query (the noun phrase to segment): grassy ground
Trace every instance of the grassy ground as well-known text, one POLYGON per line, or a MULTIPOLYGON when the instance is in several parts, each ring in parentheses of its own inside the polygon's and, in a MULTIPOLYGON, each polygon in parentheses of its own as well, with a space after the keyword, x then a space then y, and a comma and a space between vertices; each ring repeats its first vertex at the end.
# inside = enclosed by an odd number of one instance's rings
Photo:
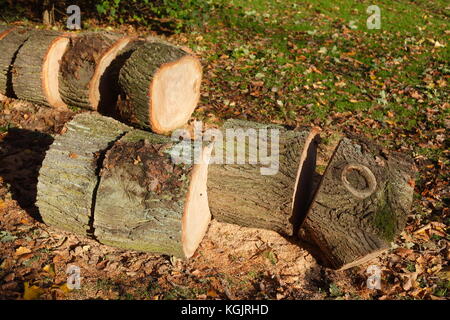
POLYGON ((416 132, 427 131, 422 142, 427 143, 440 134, 449 111, 444 102, 448 100, 449 48, 445 44, 448 37, 448 13, 443 2, 384 1, 379 3, 381 11, 381 30, 368 30, 366 25, 368 1, 359 1, 356 6, 353 1, 254 1, 230 1, 217 6, 188 37, 190 45, 198 52, 204 52, 203 57, 208 60, 210 83, 204 86, 206 92, 202 101, 207 107, 197 115, 234 116, 294 124, 313 122, 326 127, 352 125, 375 136, 390 134, 406 146, 415 145, 414 152, 442 160, 444 148, 424 147, 414 141, 416 132))
MULTIPOLYGON (((120 263, 123 254, 134 263, 149 264, 141 280, 132 281, 123 274, 113 279, 107 268, 117 262, 103 254, 96 268, 107 272, 92 275, 88 293, 73 292, 68 298, 98 297, 127 299, 176 298, 239 298, 410 299, 449 298, 450 283, 448 261, 450 257, 448 227, 450 223, 448 173, 449 88, 449 3, 443 0, 354 1, 228 0, 210 0, 203 2, 207 9, 192 15, 192 20, 182 22, 186 27, 169 36, 169 40, 192 48, 201 58, 204 68, 204 78, 201 101, 193 117, 214 124, 231 117, 296 126, 314 124, 323 127, 324 145, 333 144, 339 134, 350 132, 365 135, 388 147, 412 155, 419 169, 414 205, 409 218, 407 227, 390 252, 377 262, 383 268, 383 290, 370 292, 364 289, 367 275, 364 268, 357 268, 341 273, 319 268, 303 271, 312 274, 297 290, 276 267, 271 275, 265 274, 272 264, 279 265, 284 259, 262 259, 261 269, 230 270, 212 271, 201 266, 215 264, 205 258, 208 248, 201 248, 199 255, 192 262, 179 265, 162 257, 153 258, 125 253, 112 253, 102 247, 94 250, 105 251, 120 263), (367 30, 367 7, 374 4, 381 8, 381 29, 367 30), (181 275, 179 280, 164 280, 166 273, 181 275), (200 272, 202 279, 192 275, 200 272)), ((239 269, 239 261, 246 261, 237 253, 216 256, 217 261, 227 261, 239 269)), ((66 245, 72 251, 76 246, 96 248, 94 244, 72 239, 66 245)), ((20 236, 4 222, 0 231, 12 239, 20 236)), ((84 22, 92 28, 110 26, 94 20, 84 22)), ((57 255, 46 256, 49 263, 67 252, 60 248, 57 255)), ((9 125, 3 116, 0 131, 7 132, 9 125)), ((72 252, 65 261, 79 261, 72 252)), ((125 263, 126 274, 136 273, 125 263)), ((131 26, 116 26, 121 29, 134 30, 131 26)), ((137 31, 149 32, 145 27, 137 31)), ((8 250, 18 250, 12 245, 8 250)), ((3 279, 0 285, 8 285, 3 279)), ((2 272, 5 277, 12 273, 2 272)))

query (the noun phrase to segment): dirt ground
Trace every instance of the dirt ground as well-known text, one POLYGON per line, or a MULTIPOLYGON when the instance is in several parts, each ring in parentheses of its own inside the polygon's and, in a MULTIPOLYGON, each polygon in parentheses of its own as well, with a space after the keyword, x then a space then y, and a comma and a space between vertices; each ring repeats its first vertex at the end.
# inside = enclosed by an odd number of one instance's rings
MULTIPOLYGON (((90 239, 77 236, 45 225, 41 220, 35 204, 37 177, 45 152, 53 140, 52 135, 58 134, 75 112, 71 111, 61 112, 1 96, 0 127, 7 128, 0 135, 0 299, 396 299, 411 298, 446 299, 447 294, 440 280, 449 276, 449 242, 443 238, 438 241, 429 240, 435 233, 445 237, 445 224, 435 222, 419 226, 412 216, 405 231, 390 251, 363 265, 344 271, 334 271, 320 266, 312 256, 293 239, 287 239, 271 231, 253 229, 212 221, 207 234, 194 256, 188 262, 164 256, 121 250, 100 244, 90 239), (378 265, 382 271, 382 285, 380 290, 368 289, 366 283, 368 276, 367 269, 368 265, 378 265), (71 266, 80 267, 80 289, 70 289, 67 270, 71 266)), ((327 162, 338 134, 324 131, 323 136, 328 137, 331 142, 323 145, 319 151, 319 168, 327 162)))

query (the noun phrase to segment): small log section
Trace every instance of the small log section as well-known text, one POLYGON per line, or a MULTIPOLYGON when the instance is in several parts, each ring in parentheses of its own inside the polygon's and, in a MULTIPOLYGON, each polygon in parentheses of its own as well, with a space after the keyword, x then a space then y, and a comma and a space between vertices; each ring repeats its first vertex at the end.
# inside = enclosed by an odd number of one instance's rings
POLYGON ((119 53, 133 38, 111 33, 101 32, 102 33, 88 32, 72 39, 66 52, 62 58, 59 77, 60 81, 60 93, 64 102, 68 105, 94 110, 99 110, 100 101, 111 94, 106 86, 102 86, 103 90, 100 93, 100 84, 104 75, 105 71, 119 53))
POLYGON ((388 153, 372 143, 361 139, 351 140, 345 137, 339 144, 325 172, 313 199, 311 206, 299 232, 299 237, 310 246, 310 250, 322 264, 337 269, 346 269, 363 263, 375 257, 388 248, 390 244, 406 225, 406 220, 412 201, 414 186, 414 176, 416 169, 411 161, 396 153, 388 153))
POLYGON ((89 235, 92 231, 92 222, 95 206, 95 198, 99 180, 99 165, 104 157, 105 151, 130 128, 114 119, 87 112, 78 115, 66 125, 67 131, 61 135, 57 136, 46 155, 39 173, 37 191, 37 206, 44 222, 57 228, 83 235, 89 235))
POLYGON ((27 40, 30 35, 30 31, 26 29, 17 27, 5 27, 2 32, 0 29, 0 93, 9 97, 15 97, 12 80, 13 68, 16 58, 18 52, 21 47, 27 40))
POLYGON ((40 30, 38 31, 33 31, 28 39, 20 49, 14 63, 13 82, 14 92, 18 98, 45 105, 61 109, 67 105, 63 102, 59 93, 59 85, 58 76, 61 58, 65 51, 70 41, 68 35, 54 31, 40 30))
POLYGON ((123 92, 118 107, 121 118, 142 128, 150 128, 154 133, 166 134, 186 124, 197 104, 200 96, 200 87, 202 75, 202 69, 198 59, 181 49, 167 43, 153 41, 143 45, 133 52, 120 71, 119 83, 123 92))
MULTIPOLYGON (((192 256, 206 233, 211 218, 206 190, 207 170, 207 162, 194 163, 190 157, 180 162, 183 157, 182 151, 177 154, 173 141, 169 138, 138 130, 133 130, 120 139, 107 153, 101 173, 101 178, 97 194, 94 225, 96 239, 102 243, 126 249, 173 255, 182 258, 188 258, 192 256)), ((202 155, 207 157, 210 150, 208 146, 202 149, 202 155)), ((188 149, 193 147, 188 145, 188 149)))
POLYGON ((212 132, 210 138, 206 135, 204 139, 216 138, 208 174, 208 194, 210 210, 214 218, 220 221, 250 227, 273 230, 283 235, 292 236, 298 225, 301 212, 305 210, 311 194, 312 178, 315 167, 318 138, 318 129, 314 128, 303 131, 287 130, 281 126, 260 124, 252 122, 239 120, 227 120, 220 131, 212 132), (238 129, 242 132, 234 131, 239 137, 239 145, 246 147, 240 152, 246 155, 246 160, 236 163, 238 152, 228 129, 238 129), (274 148, 278 145, 278 140, 272 140, 272 130, 279 130, 279 149, 274 148))

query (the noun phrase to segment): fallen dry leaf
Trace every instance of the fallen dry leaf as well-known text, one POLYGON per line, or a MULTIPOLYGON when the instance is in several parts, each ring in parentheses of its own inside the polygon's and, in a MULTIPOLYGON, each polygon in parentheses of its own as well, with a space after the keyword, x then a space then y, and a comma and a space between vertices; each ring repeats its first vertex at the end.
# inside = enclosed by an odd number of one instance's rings
POLYGON ((36 300, 40 298, 44 291, 45 290, 35 285, 31 286, 30 286, 28 282, 25 282, 24 285, 24 290, 23 299, 26 300, 36 300))
POLYGON ((15 254, 19 256, 22 255, 27 254, 32 252, 31 250, 25 247, 24 247, 20 246, 22 247, 17 248, 15 254))
POLYGON ((47 265, 43 267, 43 270, 48 273, 52 276, 56 275, 55 274, 54 265, 52 264, 47 264, 47 265))

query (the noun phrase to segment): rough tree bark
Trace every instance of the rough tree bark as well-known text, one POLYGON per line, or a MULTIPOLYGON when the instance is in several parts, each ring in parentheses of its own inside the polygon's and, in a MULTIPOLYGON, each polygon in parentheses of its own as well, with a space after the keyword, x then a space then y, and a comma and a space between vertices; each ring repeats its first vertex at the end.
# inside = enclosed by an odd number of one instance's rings
POLYGON ((11 97, 15 97, 12 80, 13 66, 18 52, 21 47, 27 40, 31 33, 29 30, 21 28, 15 27, 7 28, 0 33, 0 93, 7 96, 11 97))
MULTIPOLYGON (((97 195, 94 223, 95 235, 99 242, 122 248, 173 255, 185 258, 192 256, 206 232, 210 219, 206 189, 207 163, 192 163, 192 158, 186 163, 176 156, 176 149, 170 138, 138 130, 133 130, 120 139, 107 153, 101 172, 101 178, 97 195)), ((207 155, 208 150, 206 146, 203 154, 207 155)))
POLYGON ((144 128, 149 128, 154 132, 164 134, 184 125, 188 120, 199 101, 202 70, 198 59, 181 49, 167 43, 153 41, 145 44, 133 52, 120 71, 119 83, 123 92, 118 107, 122 119, 144 128))
POLYGON ((39 173, 36 204, 44 222, 55 227, 82 235, 89 235, 92 231, 92 220, 95 208, 95 200, 99 179, 99 165, 103 160, 105 151, 121 136, 131 128, 115 120, 92 113, 83 113, 76 116, 66 125, 67 131, 63 134, 56 137, 46 155, 39 173))
POLYGON ((290 236, 298 226, 300 216, 310 199, 312 178, 315 167, 318 129, 314 128, 303 131, 286 130, 282 127, 274 125, 266 125, 240 120, 228 120, 220 131, 225 139, 227 129, 242 129, 240 141, 245 145, 246 163, 239 164, 216 163, 224 159, 232 163, 235 158, 235 145, 229 134, 224 143, 217 131, 210 136, 216 136, 213 154, 208 174, 208 195, 211 212, 214 218, 220 221, 251 227, 273 230, 281 234, 290 236), (279 141, 272 141, 270 130, 279 130, 279 141), (267 150, 267 155, 272 162, 262 163, 265 158, 261 156, 267 150), (249 158, 258 159, 258 163, 250 164, 249 158), (266 167, 273 166, 272 172, 266 167), (267 142, 267 147, 263 144, 263 140, 267 142), (250 137, 247 141, 243 136, 250 137), (277 144, 279 149, 273 149, 277 144))
POLYGON ((144 44, 144 40, 136 38, 128 42, 117 54, 110 64, 105 70, 100 80, 99 86, 100 98, 97 110, 100 114, 117 118, 121 117, 117 109, 117 103, 121 90, 119 84, 119 73, 124 64, 129 58, 132 53, 142 45, 144 44))
POLYGON ((324 265, 337 269, 346 269, 365 262, 387 249, 395 238, 404 229, 413 197, 415 167, 411 161, 395 153, 389 153, 369 142, 359 139, 351 140, 345 137, 339 144, 324 174, 321 182, 315 194, 309 211, 299 231, 299 236, 310 248, 316 256, 324 265))
POLYGON ((103 77, 106 77, 105 72, 120 51, 131 41, 136 38, 105 32, 97 33, 90 32, 84 34, 72 39, 68 49, 62 58, 60 72, 60 92, 63 100, 66 104, 87 109, 98 110, 100 104, 103 99, 110 100, 108 96, 114 93, 109 91, 108 86, 100 86, 103 77))
POLYGON ((65 51, 70 40, 69 35, 54 31, 41 30, 37 31, 33 31, 28 39, 20 49, 14 62, 13 83, 14 91, 18 98, 30 101, 35 103, 42 104, 58 108, 65 108, 66 104, 63 102, 59 93, 59 83, 58 76, 60 65, 60 60, 65 51))

